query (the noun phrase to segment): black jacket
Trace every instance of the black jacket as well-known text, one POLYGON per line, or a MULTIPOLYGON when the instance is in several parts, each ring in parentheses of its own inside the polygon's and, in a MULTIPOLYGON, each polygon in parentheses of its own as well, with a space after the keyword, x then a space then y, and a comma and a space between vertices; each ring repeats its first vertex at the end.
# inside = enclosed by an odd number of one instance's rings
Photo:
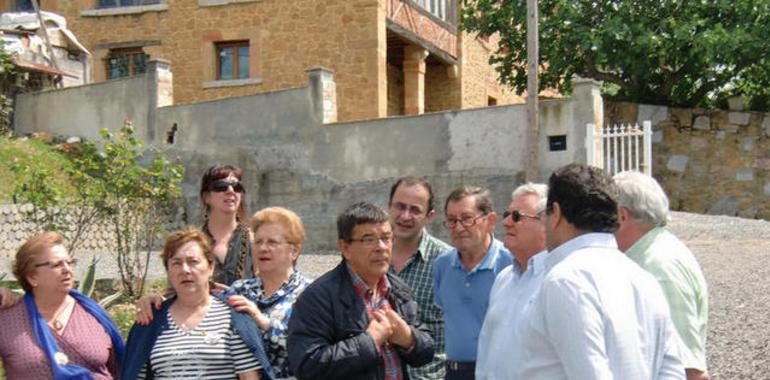
MULTIPOLYGON (((372 338, 366 332, 369 320, 365 305, 353 287, 351 279, 344 262, 325 274, 309 286, 300 296, 294 305, 289 322, 288 350, 290 367, 297 378, 318 380, 329 379, 385 379, 384 363, 372 338)), ((387 273, 391 286, 388 296, 389 303, 412 329, 415 345, 410 352, 396 348, 401 361, 404 378, 408 378, 406 365, 419 366, 429 363, 434 355, 435 344, 429 328, 418 319, 417 304, 412 299, 408 286, 397 277, 387 273)))

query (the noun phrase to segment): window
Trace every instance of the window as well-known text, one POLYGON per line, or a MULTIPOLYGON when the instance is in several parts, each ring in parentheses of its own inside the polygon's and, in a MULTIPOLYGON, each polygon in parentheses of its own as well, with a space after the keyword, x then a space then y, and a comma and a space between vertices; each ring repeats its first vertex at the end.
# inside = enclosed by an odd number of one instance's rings
POLYGON ((217 80, 230 80, 245 79, 249 78, 249 41, 236 41, 234 42, 224 42, 216 43, 217 71, 217 80))
POLYGON ((137 6, 153 4, 158 4, 160 0, 98 0, 98 7, 101 8, 125 7, 132 6, 137 6))
POLYGON ((113 79, 145 73, 147 63, 149 56, 145 54, 141 48, 124 48, 120 49, 112 49, 106 59, 107 79, 113 79))
POLYGON ((15 6, 15 11, 20 12, 29 12, 34 11, 34 8, 32 3, 31 0, 17 0, 14 2, 15 6))

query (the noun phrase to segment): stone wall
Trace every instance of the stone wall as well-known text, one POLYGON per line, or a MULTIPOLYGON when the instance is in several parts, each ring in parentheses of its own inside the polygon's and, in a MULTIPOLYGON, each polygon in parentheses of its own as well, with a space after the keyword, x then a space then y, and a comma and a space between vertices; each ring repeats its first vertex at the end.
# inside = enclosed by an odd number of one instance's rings
POLYGON ((475 34, 461 33, 460 40, 461 59, 460 72, 461 80, 462 108, 480 107, 487 106, 489 97, 494 97, 499 105, 518 103, 525 103, 525 98, 517 95, 512 91, 498 83, 498 75, 493 66, 489 64, 489 57, 496 49, 498 39, 495 35, 485 39, 479 37, 475 34))
POLYGON ((224 1, 202 0, 163 0, 160 7, 140 6, 134 12, 114 13, 121 8, 94 10, 94 0, 55 1, 51 6, 66 17, 69 26, 93 55, 94 79, 100 81, 106 78, 104 59, 111 48, 126 46, 141 46, 151 57, 170 60, 175 66, 175 102, 181 104, 246 95, 302 86, 306 82, 305 69, 322 65, 337 72, 340 120, 352 120, 385 116, 384 106, 371 101, 378 98, 379 83, 385 83, 385 70, 379 64, 385 55, 384 8, 377 0, 298 0, 289 2, 269 0, 224 1), (217 85, 215 79, 214 41, 250 40, 252 81, 232 85, 217 85))
POLYGON ((653 127, 653 176, 659 180, 669 196, 672 209, 700 213, 729 215, 770 220, 770 114, 751 112, 698 109, 684 109, 626 103, 605 103, 606 122, 640 122, 651 119, 653 127))

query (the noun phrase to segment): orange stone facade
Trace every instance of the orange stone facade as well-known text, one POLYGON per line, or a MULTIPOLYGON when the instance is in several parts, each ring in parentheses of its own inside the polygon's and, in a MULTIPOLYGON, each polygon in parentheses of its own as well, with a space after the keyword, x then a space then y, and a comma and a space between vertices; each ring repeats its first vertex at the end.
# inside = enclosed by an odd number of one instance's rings
MULTIPOLYGON (((97 8, 96 0, 41 0, 41 9, 64 15, 69 28, 92 54, 92 80, 101 82, 107 78, 106 60, 113 49, 139 48, 152 59, 170 60, 174 79, 173 87, 174 104, 182 104, 259 93, 307 85, 306 69, 322 66, 333 70, 336 84, 337 117, 340 122, 455 109, 487 106, 493 98, 496 104, 523 102, 522 98, 502 89, 497 83, 495 69, 487 63, 493 46, 479 38, 459 32, 453 25, 435 17, 410 0, 162 0, 159 4, 111 8, 97 8), (249 41, 249 80, 217 81, 216 42, 249 41)), ((0 0, 0 11, 12 11, 16 0, 0 0)))

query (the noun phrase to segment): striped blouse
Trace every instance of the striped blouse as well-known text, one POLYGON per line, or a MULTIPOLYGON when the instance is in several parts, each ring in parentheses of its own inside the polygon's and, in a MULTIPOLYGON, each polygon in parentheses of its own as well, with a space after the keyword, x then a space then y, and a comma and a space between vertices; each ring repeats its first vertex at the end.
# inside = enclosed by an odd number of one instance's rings
MULTIPOLYGON (((260 365, 238 334, 231 327, 231 317, 229 309, 224 303, 212 297, 208 312, 195 329, 187 331, 179 328, 169 314, 168 319, 168 328, 159 335, 153 347, 150 357, 149 365, 155 379, 190 379, 229 380, 237 378, 237 374, 260 369, 260 365)), ((146 379, 147 365, 145 365, 137 379, 146 379)))

